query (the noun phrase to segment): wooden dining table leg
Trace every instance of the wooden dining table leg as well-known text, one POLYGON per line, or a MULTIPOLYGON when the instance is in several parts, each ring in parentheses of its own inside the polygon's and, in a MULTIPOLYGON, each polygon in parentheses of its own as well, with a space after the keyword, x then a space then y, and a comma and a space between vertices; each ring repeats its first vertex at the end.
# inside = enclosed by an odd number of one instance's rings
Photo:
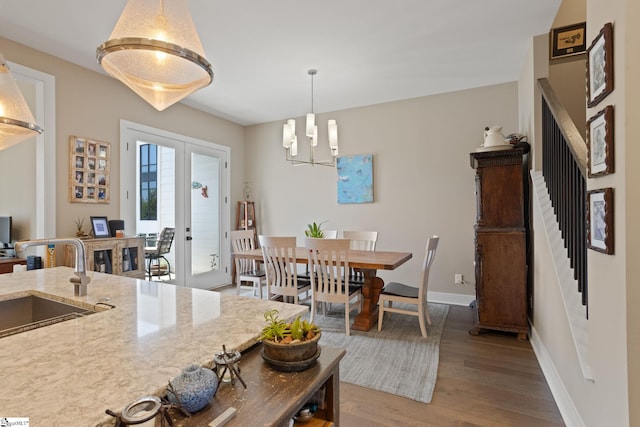
POLYGON ((351 329, 361 331, 369 331, 373 326, 377 324, 378 316, 378 302, 381 291, 384 285, 384 283, 382 279, 376 276, 377 269, 358 269, 364 273, 364 283, 362 288, 363 300, 363 306, 361 311, 355 318, 351 329))

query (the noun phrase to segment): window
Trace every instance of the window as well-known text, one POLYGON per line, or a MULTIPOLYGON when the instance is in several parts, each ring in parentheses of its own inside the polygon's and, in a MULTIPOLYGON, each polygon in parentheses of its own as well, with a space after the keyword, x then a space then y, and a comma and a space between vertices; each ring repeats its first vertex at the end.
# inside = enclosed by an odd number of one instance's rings
POLYGON ((158 160, 157 151, 157 146, 153 144, 145 144, 140 146, 140 220, 157 220, 157 164, 158 160))

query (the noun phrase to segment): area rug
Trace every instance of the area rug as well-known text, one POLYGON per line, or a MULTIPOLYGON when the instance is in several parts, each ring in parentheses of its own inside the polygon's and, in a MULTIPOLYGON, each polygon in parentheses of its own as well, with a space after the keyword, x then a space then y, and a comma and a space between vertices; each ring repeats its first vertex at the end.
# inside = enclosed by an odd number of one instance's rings
MULTIPOLYGON (((437 376, 439 360, 439 345, 444 325, 449 309, 448 305, 430 303, 429 307, 432 324, 427 327, 428 338, 422 338, 417 317, 397 314, 385 315, 382 332, 377 332, 377 324, 369 332, 351 331, 351 336, 346 336, 345 331, 344 313, 339 305, 332 306, 337 310, 324 316, 320 314, 315 316, 315 323, 323 330, 319 344, 346 349, 346 354, 340 363, 340 380, 351 384, 384 392, 430 404, 437 376)), ((397 303, 393 306, 403 306, 397 303)))

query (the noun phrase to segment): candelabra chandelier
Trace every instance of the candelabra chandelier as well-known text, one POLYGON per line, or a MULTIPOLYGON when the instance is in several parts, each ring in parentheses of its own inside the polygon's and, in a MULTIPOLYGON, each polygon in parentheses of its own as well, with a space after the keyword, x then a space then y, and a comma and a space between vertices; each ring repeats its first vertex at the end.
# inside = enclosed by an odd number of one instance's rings
POLYGON ((315 155, 315 149, 318 139, 318 129, 315 123, 315 116, 313 106, 313 78, 317 73, 316 69, 311 69, 307 71, 311 78, 311 113, 306 114, 306 135, 309 145, 309 160, 305 160, 297 159, 298 151, 297 138, 295 130, 295 119, 290 119, 283 125, 283 146, 285 150, 286 160, 290 162, 294 165, 301 165, 306 164, 314 166, 317 165, 335 167, 335 160, 338 155, 338 148, 337 125, 335 120, 328 120, 328 138, 331 154, 331 160, 316 160, 315 155))

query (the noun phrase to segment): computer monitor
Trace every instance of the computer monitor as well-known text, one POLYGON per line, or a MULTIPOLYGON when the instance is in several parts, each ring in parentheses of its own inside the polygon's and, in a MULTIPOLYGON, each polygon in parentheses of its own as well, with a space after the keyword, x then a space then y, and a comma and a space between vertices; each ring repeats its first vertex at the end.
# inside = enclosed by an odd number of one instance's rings
POLYGON ((8 248, 11 247, 12 239, 12 216, 0 216, 0 247, 8 248))

